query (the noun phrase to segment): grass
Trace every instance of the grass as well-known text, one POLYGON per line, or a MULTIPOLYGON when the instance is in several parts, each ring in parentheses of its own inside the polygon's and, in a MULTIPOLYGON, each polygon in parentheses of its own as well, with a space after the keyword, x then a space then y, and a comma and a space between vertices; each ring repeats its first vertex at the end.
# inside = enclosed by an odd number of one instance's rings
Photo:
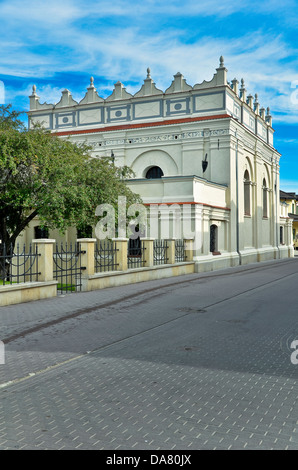
POLYGON ((6 285, 16 284, 18 282, 14 281, 10 282, 11 281, 4 281, 4 284, 2 279, 0 282, 0 287, 6 285))
MULTIPOLYGON (((75 292, 76 290, 76 286, 72 284, 70 284, 58 283, 57 288, 58 290, 62 291, 71 292, 75 292)), ((15 284, 17 284, 17 282, 15 281, 9 282, 11 281, 4 281, 0 281, 0 289, 2 285, 3 286, 15 284)))
POLYGON ((76 290, 76 286, 71 284, 64 284, 58 283, 57 288, 58 290, 67 291, 75 292, 76 290))

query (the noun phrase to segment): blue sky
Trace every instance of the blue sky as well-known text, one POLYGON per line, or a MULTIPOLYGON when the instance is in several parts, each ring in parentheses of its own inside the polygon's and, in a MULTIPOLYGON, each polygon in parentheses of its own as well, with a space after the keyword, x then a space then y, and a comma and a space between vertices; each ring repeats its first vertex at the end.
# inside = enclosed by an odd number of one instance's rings
POLYGON ((115 83, 120 80, 131 94, 138 91, 146 77, 146 68, 150 67, 152 76, 158 88, 164 90, 169 87, 175 73, 181 72, 191 86, 211 79, 218 64, 220 55, 224 56, 228 74, 228 80, 244 78, 248 94, 258 93, 261 106, 270 107, 275 131, 275 147, 281 154, 281 190, 298 192, 297 150, 298 146, 298 2, 291 0, 261 2, 253 0, 232 1, 222 0, 170 0, 166 2, 153 0, 134 1, 52 0, 0 0, 0 78, 5 88, 5 101, 20 110, 27 110, 33 83, 37 85, 37 92, 43 102, 55 103, 59 101, 63 89, 68 87, 77 101, 83 98, 92 74, 99 95, 104 98, 111 94, 115 83))

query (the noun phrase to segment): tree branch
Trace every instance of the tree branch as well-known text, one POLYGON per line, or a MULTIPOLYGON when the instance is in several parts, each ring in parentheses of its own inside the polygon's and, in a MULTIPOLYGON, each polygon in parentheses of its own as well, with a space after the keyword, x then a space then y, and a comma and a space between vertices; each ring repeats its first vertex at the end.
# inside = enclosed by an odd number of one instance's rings
POLYGON ((18 236, 26 227, 30 222, 32 220, 37 216, 38 212, 37 210, 34 210, 31 214, 22 221, 20 223, 10 238, 10 242, 14 245, 16 240, 18 236))

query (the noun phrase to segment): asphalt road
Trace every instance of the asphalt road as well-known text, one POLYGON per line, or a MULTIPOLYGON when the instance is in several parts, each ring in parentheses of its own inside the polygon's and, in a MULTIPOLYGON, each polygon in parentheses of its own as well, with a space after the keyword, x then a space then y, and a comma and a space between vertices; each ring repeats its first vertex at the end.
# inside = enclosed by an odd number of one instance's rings
POLYGON ((298 449, 298 366, 295 362, 295 349, 291 348, 292 341, 298 340, 298 314, 297 291, 298 258, 239 267, 207 274, 197 274, 86 293, 71 294, 47 300, 0 308, 0 338, 5 344, 5 364, 0 365, 0 449, 131 450, 266 449, 298 449))

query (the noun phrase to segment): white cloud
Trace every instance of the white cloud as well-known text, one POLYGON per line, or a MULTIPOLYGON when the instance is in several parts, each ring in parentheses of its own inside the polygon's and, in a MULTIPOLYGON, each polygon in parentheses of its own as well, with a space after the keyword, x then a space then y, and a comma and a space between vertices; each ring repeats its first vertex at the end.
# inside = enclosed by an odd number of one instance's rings
POLYGON ((297 195, 298 193, 298 181, 285 179, 281 178, 280 181, 280 188, 282 191, 289 192, 295 192, 297 195))
MULTIPOLYGON (((42 100, 57 102, 56 91, 51 85, 51 77, 58 72, 77 72, 106 77, 105 88, 112 90, 114 82, 121 80, 127 87, 127 91, 134 93, 141 87, 148 65, 151 69, 151 74, 158 88, 164 90, 169 87, 175 73, 180 70, 190 85, 211 79, 218 65, 219 55, 224 54, 229 78, 245 79, 248 94, 258 93, 261 106, 270 107, 275 120, 293 122, 298 119, 298 106, 291 101, 291 82, 297 79, 297 51, 286 42, 282 35, 271 31, 254 30, 248 26, 246 35, 232 39, 226 37, 204 36, 188 44, 188 24, 182 19, 188 16, 224 16, 243 11, 268 13, 273 12, 284 15, 284 7, 290 8, 294 2, 286 0, 281 9, 280 2, 273 0, 265 3, 245 0, 238 2, 211 0, 186 0, 181 8, 181 1, 162 2, 155 0, 146 0, 140 3, 116 0, 112 2, 99 1, 66 0, 62 3, 57 0, 46 2, 39 0, 34 3, 28 0, 5 0, 0 3, 0 17, 5 19, 2 24, 3 33, 0 48, 1 61, 0 74, 34 79, 49 77, 49 86, 38 88, 42 100), (145 22, 147 15, 157 18, 161 15, 178 19, 169 29, 166 25, 163 29, 150 31, 145 22), (120 26, 115 19, 120 18, 127 19, 120 26), (102 17, 108 20, 97 23, 102 17), (85 27, 89 20, 92 27, 85 27), (130 81, 138 84, 129 85, 130 81)), ((86 84, 82 83, 82 89, 71 90, 78 101, 84 96, 86 84)), ((96 83, 100 95, 102 84, 96 83)), ((66 82, 61 88, 70 86, 66 82)))
POLYGON ((287 14, 291 9, 295 10, 295 0, 284 0, 282 7, 279 0, 270 0, 270 2, 259 2, 259 0, 243 0, 239 2, 228 0, 184 0, 183 4, 178 0, 170 0, 166 3, 159 0, 144 0, 141 2, 135 2, 127 0, 115 0, 111 3, 110 1, 90 1, 87 3, 82 0, 74 0, 73 2, 76 7, 81 9, 81 17, 92 16, 97 15, 101 17, 119 16, 132 17, 132 15, 144 16, 147 15, 166 15, 166 17, 220 16, 226 17, 232 14, 241 12, 246 13, 262 13, 268 15, 272 13, 276 13, 280 16, 287 14))
MULTIPOLYGON (((31 27, 39 29, 41 26, 44 27, 50 28, 60 23, 65 24, 81 17, 82 13, 81 9, 76 7, 75 2, 71 0, 64 0, 62 3, 57 0, 51 0, 51 2, 45 2, 44 0, 40 0, 33 2, 29 0, 6 0, 1 2, 0 7, 0 17, 3 18, 6 22, 10 22, 12 26, 16 25, 21 22, 24 28, 25 26, 31 27)), ((34 28, 32 32, 34 35, 34 28)))

